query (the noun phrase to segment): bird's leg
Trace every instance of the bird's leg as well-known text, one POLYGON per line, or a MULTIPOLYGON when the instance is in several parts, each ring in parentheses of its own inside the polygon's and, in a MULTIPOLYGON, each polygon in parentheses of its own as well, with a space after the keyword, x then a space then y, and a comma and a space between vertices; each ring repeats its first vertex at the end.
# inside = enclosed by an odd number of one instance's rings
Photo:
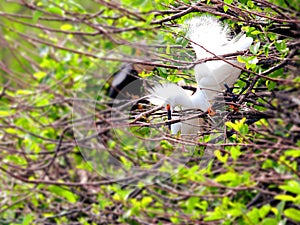
POLYGON ((242 89, 238 95, 240 95, 250 86, 250 82, 249 81, 242 78, 239 78, 240 80, 246 83, 246 86, 242 88, 242 89))
MULTIPOLYGON (((250 82, 242 78, 238 78, 242 81, 246 83, 245 87, 243 87, 241 91, 240 90, 239 94, 233 96, 231 100, 232 103, 234 103, 238 100, 238 96, 239 96, 249 87, 250 83, 250 82)), ((225 83, 224 85, 226 89, 226 93, 227 92, 233 95, 233 88, 229 88, 227 84, 225 83)), ((238 112, 239 110, 238 106, 233 104, 229 104, 229 107, 234 110, 232 111, 238 112)))
POLYGON ((216 113, 213 109, 212 107, 213 106, 209 107, 207 111, 210 116, 214 116, 216 113))
POLYGON ((234 104, 237 100, 238 96, 237 98, 238 95, 234 95, 232 91, 233 91, 233 88, 231 88, 225 83, 224 85, 226 89, 226 91, 224 92, 230 93, 228 94, 233 95, 230 100, 226 99, 228 100, 225 99, 226 102, 229 102, 229 106, 234 112, 238 112, 239 110, 239 108, 234 104))
MULTIPOLYGON (((166 107, 168 120, 171 120, 172 118, 171 113, 172 115, 171 110, 170 104, 167 104, 166 107)), ((170 131, 171 131, 171 125, 169 121, 167 124, 170 131)))

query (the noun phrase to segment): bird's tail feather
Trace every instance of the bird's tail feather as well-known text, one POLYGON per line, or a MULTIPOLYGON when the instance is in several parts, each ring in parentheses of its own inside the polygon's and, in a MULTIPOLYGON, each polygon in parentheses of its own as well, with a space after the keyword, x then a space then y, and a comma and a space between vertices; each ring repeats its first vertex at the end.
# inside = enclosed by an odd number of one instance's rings
POLYGON ((238 51, 242 51, 248 49, 251 44, 252 44, 253 40, 253 38, 249 37, 248 37, 244 34, 241 33, 235 37, 232 41, 234 42, 235 50, 238 51))

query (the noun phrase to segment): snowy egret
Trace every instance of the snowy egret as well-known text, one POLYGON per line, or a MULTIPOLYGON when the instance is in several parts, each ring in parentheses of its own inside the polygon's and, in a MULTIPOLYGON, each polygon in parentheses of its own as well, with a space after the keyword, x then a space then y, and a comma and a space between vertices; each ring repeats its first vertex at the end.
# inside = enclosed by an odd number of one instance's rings
MULTIPOLYGON (((208 111, 211 106, 206 96, 205 92, 197 88, 196 92, 191 96, 187 94, 185 90, 181 87, 173 83, 168 83, 164 84, 155 86, 152 90, 152 94, 150 97, 150 102, 156 105, 162 105, 167 108, 168 115, 168 119, 170 121, 172 113, 176 107, 180 107, 183 109, 199 109, 205 112, 208 111)), ((199 125, 199 118, 195 118, 183 122, 172 124, 170 126, 172 134, 176 134, 181 130, 181 135, 195 134, 199 129, 198 125, 199 125)))
MULTIPOLYGON (((236 81, 241 72, 241 67, 244 65, 236 60, 223 60, 219 59, 198 64, 195 67, 195 78, 198 86, 196 92, 191 96, 187 95, 182 88, 174 84, 169 84, 159 85, 153 88, 150 100, 153 104, 167 106, 168 115, 168 119, 172 118, 171 114, 175 107, 180 106, 185 109, 190 108, 200 109, 205 112, 209 110, 217 94, 225 89, 225 86, 232 86, 236 81)), ((248 49, 251 44, 253 39, 240 34, 233 38, 230 38, 230 30, 227 24, 222 25, 215 17, 206 15, 199 17, 193 18, 187 22, 189 27, 187 34, 198 60, 215 57, 220 55, 229 54, 248 49)), ((183 122, 170 125, 173 134, 181 130, 181 134, 195 134, 198 130, 199 120, 196 118, 183 123, 183 122)))
MULTIPOLYGON (((254 40, 250 37, 246 37, 246 35, 241 33, 234 37, 230 37, 230 30, 227 24, 223 24, 214 17, 213 16, 205 15, 206 16, 196 17, 188 21, 188 30, 187 35, 196 54, 197 60, 201 60, 207 58, 211 58, 222 55, 236 53, 248 49, 254 40)), ((241 72, 241 68, 243 67, 243 63, 241 63, 236 60, 213 60, 198 64, 195 67, 195 78, 199 88, 204 90, 209 100, 213 100, 217 94, 225 89, 225 84, 231 87, 233 86, 241 72)))

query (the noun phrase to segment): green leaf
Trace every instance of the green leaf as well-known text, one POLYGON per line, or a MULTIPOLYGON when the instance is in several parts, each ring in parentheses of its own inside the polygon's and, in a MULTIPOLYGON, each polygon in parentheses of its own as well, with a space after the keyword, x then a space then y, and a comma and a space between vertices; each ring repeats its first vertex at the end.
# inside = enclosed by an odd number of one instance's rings
POLYGON ((210 221, 219 220, 223 218, 224 217, 220 211, 218 210, 213 211, 215 212, 207 212, 207 217, 204 218, 204 221, 210 221))
POLYGON ((247 63, 249 64, 256 65, 258 62, 259 61, 257 57, 255 56, 250 56, 249 58, 248 56, 247 63))
POLYGON ((228 158, 228 154, 226 154, 223 156, 222 157, 221 151, 217 150, 214 152, 214 153, 216 157, 217 157, 219 161, 225 164, 227 162, 228 158))
POLYGON ((295 158, 296 158, 300 157, 300 151, 298 150, 290 149, 292 150, 288 150, 284 152, 285 157, 286 156, 289 156, 295 158))
MULTIPOLYGON (((224 0, 224 4, 225 3, 229 5, 232 4, 233 0, 224 0)), ((223 6, 224 12, 228 12, 226 11, 230 8, 226 5, 223 6)))
POLYGON ((287 47, 286 43, 284 42, 286 41, 280 40, 279 40, 275 42, 275 46, 278 51, 282 53, 287 53, 289 50, 287 47))
POLYGON ((240 148, 242 147, 238 146, 231 146, 230 151, 231 157, 235 160, 239 159, 238 158, 241 154, 240 148))
POLYGON ((223 8, 224 12, 227 12, 229 8, 227 5, 224 5, 223 8))
POLYGON ((254 6, 254 2, 250 0, 247 1, 247 6, 252 9, 254 6))
POLYGON ((57 7, 51 6, 46 9, 46 10, 51 13, 56 14, 63 16, 64 14, 64 12, 61 8, 57 7))
POLYGON ((12 110, 8 109, 1 109, 0 107, 0 117, 6 117, 12 115, 13 115, 14 112, 12 110))
POLYGON ((270 33, 267 33, 268 38, 272 41, 274 41, 278 38, 277 37, 275 33, 268 32, 270 33))
POLYGON ((73 26, 70 24, 65 24, 61 25, 60 29, 64 31, 67 31, 72 30, 73 26))
POLYGON ((136 0, 134 1, 130 1, 131 5, 134 6, 139 6, 145 3, 147 0, 136 0))
POLYGON ((194 197, 190 197, 186 202, 187 207, 189 211, 191 211, 195 209, 195 207, 199 202, 199 197, 193 196, 194 197))
POLYGON ((267 218, 263 219, 263 221, 259 224, 262 225, 278 225, 279 224, 277 220, 274 218, 267 218))
POLYGON ((31 225, 34 219, 34 216, 31 214, 26 214, 23 219, 22 224, 23 225, 31 225))
POLYGON ((17 90, 16 93, 18 95, 29 95, 34 93, 34 92, 30 90, 26 90, 20 89, 21 90, 17 90))
POLYGON ((68 3, 69 4, 74 7, 72 7, 73 11, 74 9, 78 12, 84 13, 85 12, 86 12, 84 8, 82 7, 83 6, 73 1, 69 0, 68 3))
POLYGON ((153 14, 149 14, 151 15, 148 15, 146 19, 147 19, 145 25, 145 26, 149 26, 153 20, 154 17, 155 19, 155 15, 153 14))
POLYGON ((257 54, 258 51, 260 47, 260 42, 256 43, 255 45, 251 45, 249 48, 251 53, 256 54, 257 54))
POLYGON ((139 207, 135 206, 131 208, 123 214, 123 218, 128 218, 132 216, 133 215, 138 215, 139 213, 139 207))
POLYGON ((277 195, 273 198, 275 199, 285 201, 290 201, 294 202, 295 201, 295 197, 294 197, 290 195, 280 194, 281 195, 277 195))
POLYGON ((171 46, 169 45, 167 45, 166 50, 166 54, 171 54, 171 46))
POLYGON ((40 97, 42 98, 38 98, 36 101, 35 105, 39 107, 44 106, 49 104, 49 100, 45 97, 40 97))
POLYGON ((257 208, 253 208, 252 210, 247 213, 247 217, 251 222, 251 224, 258 224, 259 222, 259 210, 257 208))
POLYGON ((228 126, 228 127, 233 129, 244 135, 249 133, 249 128, 247 124, 244 122, 246 122, 246 118, 244 118, 239 121, 235 121, 234 123, 232 122, 226 122, 226 126, 228 126))
POLYGON ((300 222, 300 211, 294 208, 289 208, 285 210, 284 211, 284 215, 289 218, 297 222, 300 222))
POLYGON ((152 202, 152 198, 147 196, 145 197, 143 197, 141 201, 141 207, 145 208, 146 207, 152 202))
POLYGON ((249 133, 249 128, 247 124, 242 124, 239 129, 239 132, 244 135, 249 133))
MULTIPOLYGON (((121 155, 120 159, 122 163, 123 166, 127 169, 131 169, 133 165, 132 162, 129 161, 126 157, 122 156, 121 155)), ((132 149, 131 146, 128 146, 128 149, 132 149)), ((124 148, 127 147, 126 145, 124 148)))
POLYGON ((276 218, 278 221, 282 219, 283 211, 285 207, 286 202, 285 201, 281 201, 277 204, 276 209, 277 211, 276 218))
POLYGON ((43 14, 43 12, 39 11, 34 11, 33 18, 32 19, 35 24, 38 20, 43 14))
POLYGON ((215 181, 220 182, 235 181, 238 177, 236 173, 232 172, 226 172, 228 173, 218 175, 215 180, 215 181))
POLYGON ((170 217, 171 222, 174 224, 176 224, 180 222, 179 218, 174 216, 170 217))
POLYGON ((238 62, 242 63, 246 63, 246 58, 247 57, 238 55, 237 58, 238 62))
POLYGON ((279 188, 283 190, 288 191, 295 194, 300 194, 300 186, 299 182, 298 182, 294 180, 289 180, 291 181, 288 181, 286 185, 280 185, 279 188))
POLYGON ((160 143, 161 147, 164 149, 169 150, 174 149, 174 147, 170 142, 166 140, 162 140, 160 143))
POLYGON ((33 76, 39 80, 43 79, 47 74, 46 72, 40 71, 33 74, 33 76))
POLYGON ((266 205, 262 206, 259 210, 259 215, 261 219, 262 217, 262 219, 266 217, 266 215, 270 212, 271 208, 271 206, 269 205, 266 205))
POLYGON ((269 52, 270 50, 271 44, 267 44, 263 47, 264 51, 264 52, 267 58, 269 56, 269 52))
POLYGON ((49 186, 49 190, 57 195, 62 197, 69 201, 71 203, 75 203, 77 198, 77 196, 72 192, 68 190, 61 187, 52 185, 53 186, 49 186))
MULTIPOLYGON (((16 134, 20 133, 20 131, 16 129, 12 128, 8 128, 4 130, 6 131, 4 132, 11 134, 16 134)), ((0 112, 0 117, 1 115, 1 110, 0 112)))
POLYGON ((269 91, 270 91, 274 90, 277 84, 277 83, 273 81, 267 80, 266 83, 266 85, 269 91))

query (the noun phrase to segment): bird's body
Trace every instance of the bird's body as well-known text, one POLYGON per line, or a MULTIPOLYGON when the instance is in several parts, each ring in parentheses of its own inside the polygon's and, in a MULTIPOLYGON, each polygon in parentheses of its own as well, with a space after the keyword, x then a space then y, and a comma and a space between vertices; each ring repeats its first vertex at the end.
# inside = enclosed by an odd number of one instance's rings
MULTIPOLYGON (((197 84, 197 90, 192 96, 188 96, 182 88, 174 84, 167 84, 153 88, 152 95, 159 99, 160 99, 161 105, 171 104, 171 110, 180 105, 183 109, 191 108, 201 109, 203 111, 207 111, 212 105, 217 94, 225 89, 225 85, 232 87, 236 81, 241 72, 243 65, 235 59, 225 60, 221 55, 236 53, 248 49, 253 40, 245 35, 240 34, 233 38, 230 37, 230 30, 228 26, 223 24, 214 17, 205 15, 206 16, 197 17, 188 21, 189 28, 187 34, 187 35, 196 54, 197 60, 201 60, 206 59, 205 61, 195 66, 195 77, 197 84), (210 58, 216 58, 213 60, 206 61, 210 58)), ((178 123, 172 124, 171 129, 172 133, 177 133, 181 128, 181 134, 197 133, 199 122, 198 118, 187 121, 191 124, 178 123)), ((155 104, 157 103, 152 98, 151 102, 155 104)))
MULTIPOLYGON (((189 27, 187 37, 191 40, 191 44, 196 54, 197 60, 201 60, 218 56, 234 53, 248 49, 251 44, 253 39, 242 34, 238 34, 235 38, 230 38, 230 28, 225 24, 223 24, 214 17, 210 16, 203 16, 191 19, 188 23, 189 27)), ((213 100, 216 94, 224 90, 226 83, 229 87, 233 86, 241 72, 243 64, 235 60, 223 60, 213 60, 198 64, 195 67, 195 78, 199 88, 205 90, 206 93, 209 100, 213 100)))
MULTIPOLYGON (((156 105, 161 105, 165 106, 170 105, 171 107, 171 114, 176 108, 189 109, 199 109, 205 112, 210 108, 210 104, 207 99, 205 92, 197 88, 196 92, 192 95, 188 95, 186 91, 181 87, 175 84, 171 83, 160 85, 155 86, 152 91, 152 94, 149 101, 156 105)), ((190 134, 195 134, 199 129, 199 121, 197 117, 193 119, 187 120, 179 123, 171 124, 171 133, 174 134, 181 130, 181 134, 187 135, 190 134)), ((174 116, 173 119, 178 119, 179 117, 174 116)))

